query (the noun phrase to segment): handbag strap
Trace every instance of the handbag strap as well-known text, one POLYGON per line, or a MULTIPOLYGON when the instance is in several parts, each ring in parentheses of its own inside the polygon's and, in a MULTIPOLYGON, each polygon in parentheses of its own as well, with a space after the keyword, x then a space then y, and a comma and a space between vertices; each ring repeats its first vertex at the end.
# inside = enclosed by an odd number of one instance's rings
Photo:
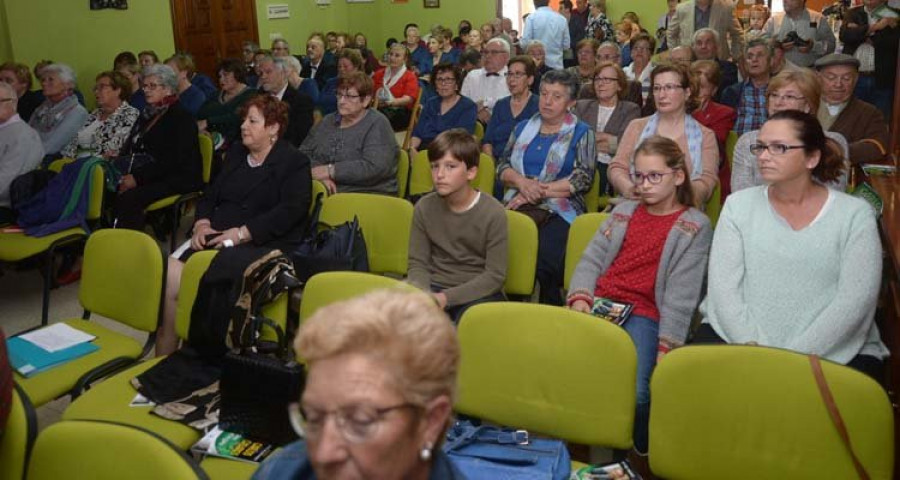
POLYGON ((848 432, 824 375, 819 357, 812 354, 808 356, 818 389, 831 419, 838 432, 843 444, 850 455, 858 475, 860 479, 865 480, 869 479, 867 472, 855 453, 848 432))

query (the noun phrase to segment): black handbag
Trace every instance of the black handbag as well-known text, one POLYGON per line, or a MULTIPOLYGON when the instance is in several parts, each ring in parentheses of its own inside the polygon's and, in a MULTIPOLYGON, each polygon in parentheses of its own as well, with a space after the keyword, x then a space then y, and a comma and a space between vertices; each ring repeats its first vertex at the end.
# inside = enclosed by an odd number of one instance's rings
POLYGON ((153 156, 147 153, 130 153, 132 154, 115 157, 112 161, 114 166, 120 175, 132 174, 134 172, 139 170, 145 166, 154 163, 155 160, 153 156))
POLYGON ((297 363, 288 345, 283 330, 270 319, 260 316, 255 316, 245 323, 240 335, 241 343, 239 347, 226 354, 220 384, 221 399, 219 419, 219 425, 222 430, 239 434, 246 437, 278 446, 290 443, 298 438, 291 426, 288 409, 290 403, 299 401, 305 382, 305 373, 302 366, 297 363), (263 353, 260 348, 259 335, 263 324, 277 332, 277 345, 274 352, 263 353))
POLYGON ((303 240, 299 246, 292 252, 291 256, 295 269, 297 278, 304 282, 317 273, 329 271, 350 271, 369 272, 369 267, 365 242, 358 218, 354 216, 353 220, 337 226, 319 229, 319 216, 321 209, 321 193, 316 198, 315 209, 303 240))

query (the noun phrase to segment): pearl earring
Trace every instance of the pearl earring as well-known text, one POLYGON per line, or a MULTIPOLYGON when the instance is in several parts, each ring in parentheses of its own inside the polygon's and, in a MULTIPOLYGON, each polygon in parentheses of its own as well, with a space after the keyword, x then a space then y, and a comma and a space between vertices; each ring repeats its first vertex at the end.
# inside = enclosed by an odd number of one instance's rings
POLYGON ((420 451, 419 456, 422 461, 427 461, 431 460, 433 444, 431 442, 427 442, 420 451))

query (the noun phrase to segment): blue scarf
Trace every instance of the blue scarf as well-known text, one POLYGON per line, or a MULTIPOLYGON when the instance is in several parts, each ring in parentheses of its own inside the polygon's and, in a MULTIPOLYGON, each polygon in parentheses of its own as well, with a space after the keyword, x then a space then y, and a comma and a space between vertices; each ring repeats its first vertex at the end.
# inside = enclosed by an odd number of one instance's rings
MULTIPOLYGON (((701 177, 703 170, 703 164, 701 155, 702 151, 702 131, 700 123, 689 114, 685 114, 685 133, 688 145, 688 152, 691 162, 691 179, 695 180, 701 177)), ((637 144, 638 146, 647 138, 656 134, 659 121, 659 113, 654 113, 650 118, 640 135, 637 144)), ((632 155, 631 171, 633 174, 634 168, 634 159, 632 155)))
MULTIPOLYGON (((546 159, 537 180, 542 183, 548 183, 559 179, 558 176, 564 165, 573 139, 578 119, 572 113, 567 113, 555 140, 548 150, 546 159)), ((535 137, 539 134, 542 122, 541 113, 536 113, 527 122, 522 131, 517 137, 510 156, 510 162, 513 169, 520 173, 524 173, 524 156, 529 145, 535 137)), ((577 214, 569 198, 547 198, 542 201, 551 211, 557 214, 569 223, 573 221, 577 214)), ((504 196, 504 201, 508 202, 519 192, 514 188, 509 188, 504 196)))

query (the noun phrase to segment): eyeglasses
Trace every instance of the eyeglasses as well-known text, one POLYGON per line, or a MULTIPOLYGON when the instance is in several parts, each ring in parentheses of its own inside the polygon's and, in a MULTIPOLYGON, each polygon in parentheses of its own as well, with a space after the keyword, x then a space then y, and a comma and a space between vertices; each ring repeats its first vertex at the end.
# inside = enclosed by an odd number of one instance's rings
POLYGON ((634 171, 636 172, 632 172, 630 176, 632 181, 635 185, 642 185, 646 179, 649 183, 654 185, 659 184, 666 175, 672 174, 676 172, 676 170, 672 170, 665 172, 653 172, 645 173, 634 171))
POLYGON ((667 93, 671 93, 677 90, 683 90, 685 87, 675 84, 667 84, 663 85, 654 85, 652 88, 653 94, 657 94, 664 91, 667 93))
POLYGON ((524 78, 528 76, 529 75, 525 72, 508 72, 506 77, 517 78, 524 78))
POLYGON ((335 94, 338 100, 344 99, 351 100, 357 99, 361 97, 361 95, 354 95, 344 92, 343 93, 339 92, 335 94))
POLYGON ((618 81, 618 77, 603 77, 597 76, 599 77, 594 77, 593 81, 596 83, 605 84, 610 84, 618 81))
POLYGON ((798 96, 786 94, 785 95, 781 95, 774 93, 769 93, 768 97, 770 101, 775 100, 795 102, 806 101, 805 97, 798 96))
POLYGON ((762 154, 765 149, 772 155, 778 156, 783 155, 789 150, 796 149, 805 148, 805 145, 787 145, 776 143, 769 144, 755 143, 748 148, 753 155, 758 156, 762 154))
POLYGON ((312 440, 321 437, 329 416, 333 416, 336 425, 344 440, 352 444, 358 444, 363 443, 375 436, 386 415, 393 411, 405 408, 420 408, 410 403, 405 403, 383 408, 378 408, 363 406, 352 406, 328 411, 312 409, 293 402, 288 408, 291 423, 298 435, 312 440))
POLYGON ((456 79, 453 77, 440 77, 435 79, 435 83, 440 84, 451 84, 456 83, 456 79))
POLYGON ((159 88, 163 88, 163 84, 153 83, 144 83, 142 88, 144 89, 142 90, 154 90, 159 88))

